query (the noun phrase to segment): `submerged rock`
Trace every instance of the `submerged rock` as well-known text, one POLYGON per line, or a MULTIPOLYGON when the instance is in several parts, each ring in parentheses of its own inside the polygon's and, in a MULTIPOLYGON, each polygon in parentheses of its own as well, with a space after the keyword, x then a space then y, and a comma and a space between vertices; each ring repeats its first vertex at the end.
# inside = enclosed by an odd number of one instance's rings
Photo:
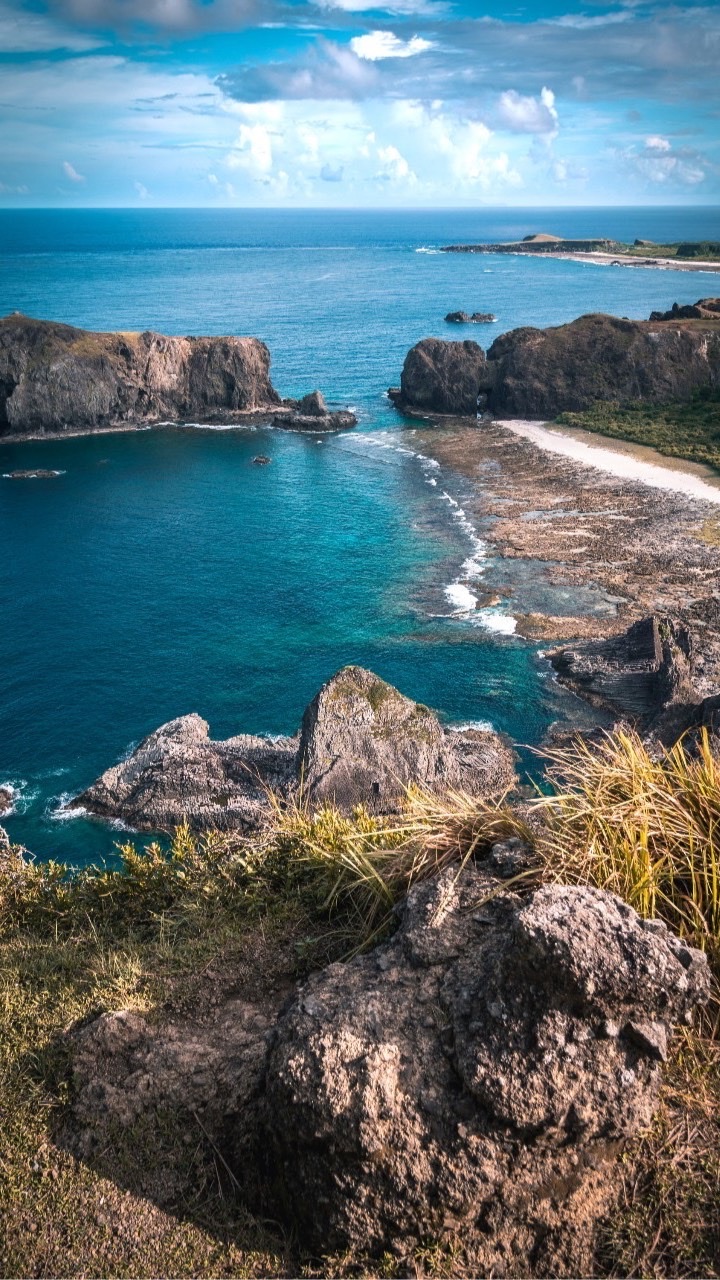
POLYGON ((343 965, 333 965, 307 982, 277 1022, 267 1060, 258 1131, 271 1212, 282 1215, 314 1251, 411 1249, 425 1239, 459 1236, 480 1275, 589 1275, 593 1227, 613 1195, 612 1163, 622 1142, 650 1121, 672 1024, 685 1021, 710 988, 706 957, 678 940, 659 922, 644 922, 623 902, 597 889, 545 886, 524 900, 472 864, 461 872, 455 866, 411 891, 392 942, 343 965))
POLYGON ((258 455, 253 457, 252 461, 254 465, 263 466, 271 464, 272 460, 269 456, 265 455, 258 455))
POLYGON ((398 807, 406 785, 412 781, 434 790, 466 785, 482 796, 503 794, 515 781, 512 750, 492 731, 467 730, 460 732, 445 731, 432 711, 411 701, 369 671, 356 667, 345 667, 328 681, 305 711, 300 737, 273 740, 243 734, 223 741, 210 740, 207 723, 194 713, 164 724, 140 743, 127 759, 114 766, 68 805, 104 818, 119 818, 135 829, 168 830, 187 820, 194 829, 250 829, 263 823, 269 811, 268 788, 287 796, 300 791, 315 804, 331 800, 346 810, 360 803, 379 813, 398 807))
POLYGON ((32 479, 55 478, 65 473, 59 470, 35 469, 28 470, 16 470, 5 474, 3 478, 16 479, 32 479))
POLYGON ((479 405, 499 416, 523 418, 553 418, 563 411, 581 411, 599 401, 625 405, 640 403, 659 404, 690 399, 695 390, 720 387, 720 327, 717 313, 708 309, 701 314, 706 326, 670 315, 658 330, 654 321, 634 321, 601 314, 587 315, 554 329, 518 328, 498 337, 486 353, 474 343, 424 339, 409 351, 402 370, 400 392, 391 396, 402 410, 475 416, 479 405))

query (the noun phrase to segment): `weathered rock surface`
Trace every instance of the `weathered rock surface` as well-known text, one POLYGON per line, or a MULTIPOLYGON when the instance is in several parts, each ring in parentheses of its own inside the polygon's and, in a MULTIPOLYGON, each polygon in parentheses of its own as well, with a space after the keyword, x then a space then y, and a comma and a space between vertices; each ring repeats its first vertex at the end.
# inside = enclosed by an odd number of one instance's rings
POLYGON ((494 733, 471 730, 460 732, 446 731, 428 708, 409 699, 369 671, 358 667, 345 667, 323 686, 306 710, 302 722, 298 768, 307 797, 314 802, 331 801, 346 809, 360 803, 380 811, 395 807, 410 782, 436 791, 462 786, 483 795, 500 794, 511 787, 514 780, 513 753, 494 733))
POLYGON ((277 1023, 266 1064, 259 1133, 270 1189, 269 1209, 287 1218, 311 1249, 400 1249, 457 1232, 483 1275, 588 1275, 593 1225, 611 1197, 611 1162, 621 1142, 650 1120, 672 1023, 686 1020, 696 1002, 706 997, 709 984, 706 958, 677 940, 660 922, 642 922, 628 906, 598 889, 545 886, 523 901, 475 866, 459 874, 455 867, 410 892, 400 929, 390 943, 344 965, 334 965, 310 980, 277 1023))
POLYGON ((64 473, 58 470, 36 469, 30 469, 28 470, 16 470, 5 474, 4 478, 13 479, 39 479, 54 478, 64 473))
POLYGON ((499 416, 523 418, 552 418, 561 412, 584 410, 600 400, 625 405, 638 402, 659 403, 688 400, 698 388, 720 388, 720 315, 706 311, 702 316, 704 323, 672 318, 658 328, 655 321, 633 321, 600 314, 582 316, 569 324, 548 329, 520 328, 498 337, 485 354, 475 343, 424 339, 408 352, 402 371, 400 393, 392 396, 401 409, 438 413, 475 416, 479 406, 499 416))
POLYGON ((0 435, 50 435, 143 424, 166 419, 179 420, 268 409, 282 403, 269 378, 270 354, 265 344, 252 337, 170 337, 155 333, 97 333, 15 314, 0 320, 0 435))
POLYGON ((102 818, 119 818, 137 830, 172 830, 186 819, 196 829, 254 829, 267 812, 266 788, 282 789, 294 779, 297 739, 270 740, 243 734, 223 741, 211 741, 207 723, 194 713, 166 723, 144 739, 128 758, 107 770, 95 783, 68 804, 68 808, 82 808, 102 818))
POLYGON ((410 780, 435 790, 464 785, 481 795, 502 795, 515 781, 512 751, 496 733, 473 730, 454 732, 443 729, 436 716, 363 668, 345 667, 327 682, 305 712, 300 737, 276 740, 242 734, 223 741, 210 740, 207 723, 194 713, 167 723, 145 738, 127 759, 109 769, 67 807, 82 808, 102 818, 119 818, 135 829, 168 830, 187 820, 194 829, 252 829, 263 822, 268 812, 267 788, 288 796, 300 789, 314 804, 332 800, 345 809, 361 803, 378 812, 395 809, 410 780))
POLYGON ((13 807, 14 801, 14 795, 13 790, 9 787, 0 786, 0 814, 6 813, 13 807))
MULTIPOLYGON (((149 1020, 129 1010, 105 1014, 71 1032, 74 1091, 65 1143, 82 1158, 101 1156, 111 1133, 170 1114, 202 1130, 232 1169, 250 1204, 280 1222, 316 1253, 352 1248, 362 1256, 391 1250, 402 1257, 423 1241, 459 1237, 474 1274, 506 1276, 589 1275, 594 1227, 614 1196, 613 1162, 623 1142, 651 1119, 669 1036, 709 994, 709 970, 705 956, 684 944, 657 921, 643 921, 622 901, 595 889, 547 885, 521 896, 488 872, 523 851, 497 845, 486 863, 451 867, 413 889, 400 911, 400 928, 389 942, 347 963, 332 964, 305 983, 278 1014, 277 1002, 248 1002, 240 993, 195 1017, 149 1020)), ((174 1178, 170 1167, 148 1191, 162 1200, 174 1178)))
POLYGON ((643 728, 651 729, 662 737, 676 738, 685 729, 688 712, 699 702, 693 679, 693 643, 689 630, 666 617, 652 616, 636 622, 624 633, 601 640, 591 640, 559 649, 548 655, 559 679, 585 697, 634 720, 643 728))
POLYGON ((485 353, 475 341, 450 342, 429 337, 415 345, 407 355, 403 368, 399 394, 392 388, 388 393, 398 407, 444 414, 477 415, 478 399, 490 380, 485 353))

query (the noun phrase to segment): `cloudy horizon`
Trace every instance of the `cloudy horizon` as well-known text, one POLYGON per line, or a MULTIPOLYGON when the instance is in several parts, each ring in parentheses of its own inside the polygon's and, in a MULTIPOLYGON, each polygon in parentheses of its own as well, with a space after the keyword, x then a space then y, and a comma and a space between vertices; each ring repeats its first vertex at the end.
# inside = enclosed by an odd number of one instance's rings
POLYGON ((3 70, 0 199, 3 206, 417 207, 720 204, 720 96, 716 87, 720 50, 720 8, 705 4, 662 5, 648 0, 550 0, 503 12, 493 0, 122 0, 50 0, 42 5, 0 0, 3 70))

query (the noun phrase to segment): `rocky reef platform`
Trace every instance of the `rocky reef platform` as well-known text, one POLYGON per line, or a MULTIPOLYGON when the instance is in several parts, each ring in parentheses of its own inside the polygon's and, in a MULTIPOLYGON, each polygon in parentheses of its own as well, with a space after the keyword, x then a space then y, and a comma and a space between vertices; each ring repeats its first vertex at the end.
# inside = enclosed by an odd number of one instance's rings
POLYGON ((15 314, 0 319, 0 442, 132 429, 180 421, 270 423, 297 430, 332 431, 356 425, 351 412, 329 410, 320 392, 313 392, 300 401, 282 398, 270 380, 270 354, 266 345, 254 337, 172 337, 152 332, 99 333, 15 314))

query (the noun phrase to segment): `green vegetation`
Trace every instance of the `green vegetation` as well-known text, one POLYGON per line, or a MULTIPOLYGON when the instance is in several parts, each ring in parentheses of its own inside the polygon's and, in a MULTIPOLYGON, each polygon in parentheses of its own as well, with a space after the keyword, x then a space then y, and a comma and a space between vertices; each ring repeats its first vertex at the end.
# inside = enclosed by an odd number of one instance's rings
POLYGON ((665 455, 708 465, 720 471, 720 392, 705 387, 696 394, 690 402, 651 406, 639 403, 622 408, 617 403, 599 402, 583 412, 565 412, 556 419, 558 425, 580 428, 654 448, 665 455))
MULTIPOLYGON (((73 1022, 106 1009, 135 1006, 151 1017, 194 1017, 240 990, 260 1001, 272 990, 282 996, 308 969, 366 946, 392 927, 392 908, 413 883, 485 852, 495 841, 515 834, 535 843, 539 876, 601 885, 626 897, 641 914, 656 914, 708 952, 717 973, 720 968, 720 766, 704 737, 691 752, 681 745, 655 760, 633 734, 617 733, 595 746, 581 742, 552 754, 547 765, 552 792, 517 810, 457 792, 439 798, 410 788, 403 813, 389 817, 280 805, 262 837, 177 832, 170 850, 122 848, 120 869, 71 873, 56 864, 32 864, 16 849, 0 846, 0 1198, 0 1275, 218 1276, 398 1274, 399 1262, 389 1257, 371 1267, 356 1258, 333 1258, 312 1266, 297 1255, 275 1224, 262 1223, 243 1207, 221 1154, 191 1115, 181 1130, 176 1116, 159 1114, 111 1137, 93 1159, 78 1161, 62 1148, 62 1120, 71 1085, 62 1033, 73 1022)), ((715 1276, 720 1275, 720 1036, 711 1016, 701 1029, 679 1033, 656 1121, 624 1156, 622 1201, 601 1231, 598 1275, 715 1276)), ((463 1275, 461 1256, 425 1243, 412 1264, 417 1275, 463 1275)))
POLYGON ((670 244, 661 244, 649 243, 642 245, 635 244, 621 247, 623 252, 631 256, 669 258, 674 257, 685 260, 693 260, 713 262, 720 261, 720 241, 704 241, 702 242, 678 242, 670 244))

